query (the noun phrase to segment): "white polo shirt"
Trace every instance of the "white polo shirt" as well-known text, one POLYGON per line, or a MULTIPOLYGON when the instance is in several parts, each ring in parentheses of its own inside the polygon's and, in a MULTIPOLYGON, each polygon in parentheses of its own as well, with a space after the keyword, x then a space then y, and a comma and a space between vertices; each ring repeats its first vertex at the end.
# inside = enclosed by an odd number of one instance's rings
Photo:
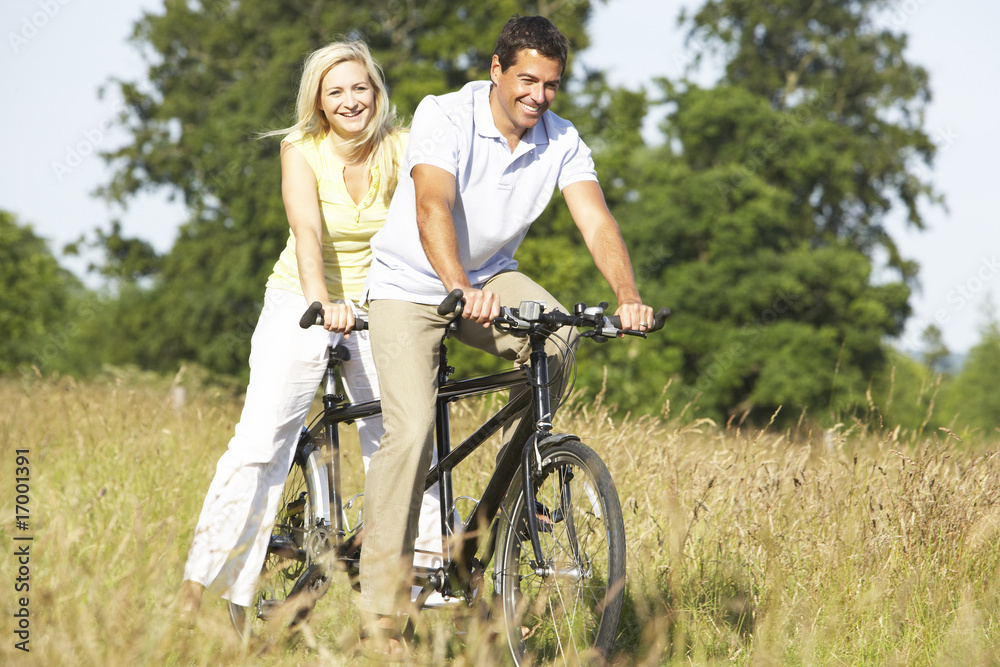
POLYGON ((518 267, 513 255, 531 224, 547 206, 556 187, 561 190, 572 183, 597 179, 590 151, 572 124, 548 110, 534 127, 527 130, 512 153, 494 123, 489 102, 490 81, 471 82, 455 93, 424 98, 414 114, 405 164, 383 228, 372 239, 373 260, 367 281, 368 299, 396 299, 425 304, 438 304, 447 292, 424 254, 416 223, 414 185, 410 173, 416 164, 429 164, 446 170, 456 178, 456 198, 452 213, 461 261, 471 284, 477 288, 497 273, 518 267))

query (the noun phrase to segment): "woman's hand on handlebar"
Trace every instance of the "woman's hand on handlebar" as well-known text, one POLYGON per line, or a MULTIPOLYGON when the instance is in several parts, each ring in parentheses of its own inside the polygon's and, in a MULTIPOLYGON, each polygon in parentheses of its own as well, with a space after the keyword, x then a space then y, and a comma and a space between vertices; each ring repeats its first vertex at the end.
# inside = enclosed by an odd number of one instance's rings
POLYGON ((654 313, 652 308, 639 302, 626 302, 619 305, 615 313, 621 320, 621 328, 645 332, 649 330, 654 320, 654 313))
POLYGON ((325 302, 323 305, 323 328, 330 332, 343 333, 345 338, 348 338, 355 325, 355 319, 353 311, 350 305, 342 302, 325 302))

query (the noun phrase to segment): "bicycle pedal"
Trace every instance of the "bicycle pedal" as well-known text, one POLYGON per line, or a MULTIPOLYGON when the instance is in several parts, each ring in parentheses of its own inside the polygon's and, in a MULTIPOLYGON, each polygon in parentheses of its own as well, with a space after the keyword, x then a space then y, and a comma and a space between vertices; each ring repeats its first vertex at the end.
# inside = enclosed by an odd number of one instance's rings
POLYGON ((266 599, 259 601, 256 607, 256 615, 258 619, 266 622, 271 620, 274 616, 277 610, 282 606, 282 602, 274 599, 266 599))

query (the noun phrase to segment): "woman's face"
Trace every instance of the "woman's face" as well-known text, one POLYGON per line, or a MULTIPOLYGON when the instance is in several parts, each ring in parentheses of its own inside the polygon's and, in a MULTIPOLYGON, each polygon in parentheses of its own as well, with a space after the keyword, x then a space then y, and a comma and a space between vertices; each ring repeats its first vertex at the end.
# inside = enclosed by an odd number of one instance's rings
POLYGON ((365 68, 359 63, 352 60, 333 66, 321 80, 319 109, 323 112, 333 132, 342 137, 349 137, 362 131, 371 117, 374 100, 374 93, 365 68))

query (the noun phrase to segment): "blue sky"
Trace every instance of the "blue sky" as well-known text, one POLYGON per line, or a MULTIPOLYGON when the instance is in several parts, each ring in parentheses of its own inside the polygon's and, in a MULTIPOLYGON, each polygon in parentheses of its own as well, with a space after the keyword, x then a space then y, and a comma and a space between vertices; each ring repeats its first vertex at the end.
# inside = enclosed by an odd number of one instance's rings
MULTIPOLYGON (((139 53, 126 40, 142 10, 159 11, 161 0, 86 2, 79 0, 8 0, 0 6, 0 81, 6 102, 0 108, 7 159, 0 162, 0 208, 13 212, 57 248, 115 217, 121 220, 127 234, 144 237, 161 251, 169 248, 185 212, 159 192, 139 198, 126 210, 110 210, 90 193, 110 178, 96 152, 118 146, 125 137, 112 126, 122 102, 112 93, 100 97, 97 91, 113 77, 140 80, 145 70, 139 53)), ((934 322, 943 329, 948 347, 959 353, 977 342, 983 318, 981 308, 988 293, 1000 307, 1000 187, 994 181, 996 156, 1000 155, 1000 127, 994 119, 1000 106, 1000 44, 994 35, 1000 23, 1000 3, 971 0, 902 0, 885 20, 911 36, 907 59, 929 69, 933 96, 924 127, 939 146, 939 157, 930 177, 947 199, 948 210, 925 206, 926 232, 908 230, 898 215, 889 225, 905 256, 920 262, 922 290, 913 299, 915 313, 899 346, 918 349, 920 330, 934 322)), ((583 62, 609 70, 613 82, 638 88, 656 76, 678 77, 696 47, 686 45, 675 24, 679 8, 699 3, 644 0, 613 0, 606 6, 598 5, 591 23, 592 47, 580 54, 583 62)))

